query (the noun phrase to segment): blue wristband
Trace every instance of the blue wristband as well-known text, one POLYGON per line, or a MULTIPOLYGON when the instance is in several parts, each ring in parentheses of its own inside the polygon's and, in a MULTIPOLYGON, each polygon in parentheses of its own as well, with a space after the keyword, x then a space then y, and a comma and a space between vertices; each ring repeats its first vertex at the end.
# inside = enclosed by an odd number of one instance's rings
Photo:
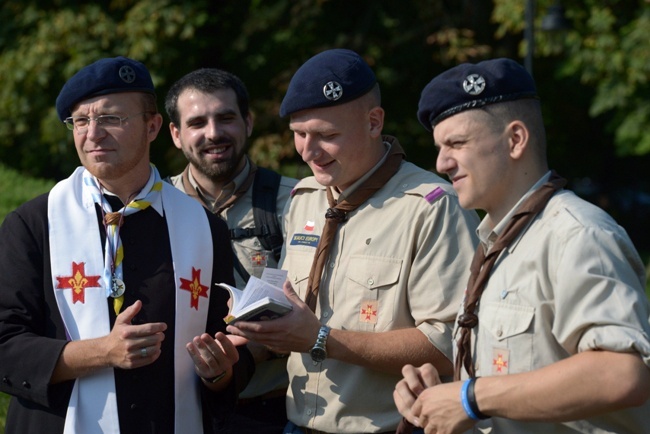
POLYGON ((472 419, 478 421, 482 419, 477 415, 475 414, 470 405, 468 398, 468 390, 475 380, 475 378, 468 378, 463 384, 461 390, 461 401, 463 408, 468 416, 472 419))

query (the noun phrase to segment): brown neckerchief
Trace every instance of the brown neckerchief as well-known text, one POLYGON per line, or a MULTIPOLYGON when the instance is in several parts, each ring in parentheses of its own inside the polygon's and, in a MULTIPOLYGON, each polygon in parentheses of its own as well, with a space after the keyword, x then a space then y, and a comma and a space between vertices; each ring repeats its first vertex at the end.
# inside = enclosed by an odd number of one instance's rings
POLYGON ((553 171, 548 181, 530 195, 520 206, 507 224, 503 231, 498 237, 486 256, 482 243, 478 246, 470 267, 470 277, 468 283, 463 312, 458 318, 458 324, 461 334, 458 343, 458 354, 455 362, 454 377, 456 381, 460 380, 461 368, 464 366, 470 377, 475 377, 475 372, 471 355, 471 331, 478 323, 478 317, 475 312, 493 267, 500 254, 538 214, 546 205, 555 192, 565 186, 567 181, 553 171))
POLYGON ((327 188, 327 195, 329 206, 325 215, 326 222, 318 244, 310 272, 305 300, 310 309, 315 312, 323 269, 328 256, 329 250, 335 236, 339 224, 347 219, 347 214, 366 202, 373 194, 385 185, 388 181, 398 170, 405 155, 403 150, 396 138, 389 136, 383 136, 383 140, 391 144, 389 154, 383 164, 364 182, 342 201, 338 203, 334 200, 330 187, 327 188))
POLYGON ((257 169, 257 167, 253 162, 249 160, 250 168, 249 172, 246 178, 239 188, 221 205, 216 210, 212 210, 211 204, 207 204, 192 185, 189 178, 189 171, 190 165, 188 165, 182 173, 183 188, 188 195, 196 199, 215 214, 220 216, 223 211, 231 206, 242 196, 248 191, 254 180, 257 169))
MULTIPOLYGON (((537 215, 546 205, 555 192, 565 186, 567 181, 559 176, 553 171, 548 181, 530 195, 521 205, 498 237, 488 255, 486 257, 482 243, 478 246, 470 267, 471 272, 467 288, 466 297, 464 303, 464 312, 458 317, 458 324, 461 329, 461 334, 458 344, 458 354, 455 362, 454 381, 460 380, 460 375, 463 365, 471 377, 476 376, 471 355, 471 331, 478 323, 478 317, 475 312, 493 267, 500 254, 537 215)), ((414 426, 403 417, 395 434, 411 434, 414 426)))

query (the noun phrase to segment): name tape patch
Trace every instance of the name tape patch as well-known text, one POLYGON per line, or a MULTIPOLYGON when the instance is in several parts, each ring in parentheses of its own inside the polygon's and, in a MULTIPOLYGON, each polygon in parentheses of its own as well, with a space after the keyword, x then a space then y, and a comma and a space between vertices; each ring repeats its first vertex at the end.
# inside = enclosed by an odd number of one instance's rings
POLYGON ((316 248, 320 240, 320 236, 311 234, 303 234, 297 233, 292 236, 291 240, 290 245, 297 245, 308 246, 316 248))

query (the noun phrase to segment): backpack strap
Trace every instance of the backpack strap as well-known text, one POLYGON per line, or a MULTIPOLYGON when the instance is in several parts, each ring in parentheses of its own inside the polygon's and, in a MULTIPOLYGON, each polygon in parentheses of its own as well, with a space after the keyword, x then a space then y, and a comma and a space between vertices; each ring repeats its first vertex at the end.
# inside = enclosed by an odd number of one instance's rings
POLYGON ((252 200, 254 221, 254 227, 244 228, 235 228, 230 230, 231 239, 235 240, 244 238, 257 237, 264 249, 271 251, 277 261, 279 260, 283 243, 283 239, 281 227, 277 217, 276 206, 278 192, 281 179, 281 175, 269 169, 258 167, 253 184, 252 200))

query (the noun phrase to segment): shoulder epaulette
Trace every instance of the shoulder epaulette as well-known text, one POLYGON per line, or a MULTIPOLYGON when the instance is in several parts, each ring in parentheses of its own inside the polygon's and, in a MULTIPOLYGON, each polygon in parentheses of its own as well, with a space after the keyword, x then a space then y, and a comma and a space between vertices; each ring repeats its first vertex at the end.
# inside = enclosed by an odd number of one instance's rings
POLYGON ((412 186, 406 185, 403 191, 407 194, 412 194, 420 196, 424 199, 431 204, 435 203, 439 199, 449 193, 442 186, 430 183, 421 183, 412 186))
POLYGON ((316 178, 312 176, 301 179, 295 186, 291 192, 292 198, 298 191, 303 190, 312 190, 325 189, 325 187, 316 181, 316 178))

